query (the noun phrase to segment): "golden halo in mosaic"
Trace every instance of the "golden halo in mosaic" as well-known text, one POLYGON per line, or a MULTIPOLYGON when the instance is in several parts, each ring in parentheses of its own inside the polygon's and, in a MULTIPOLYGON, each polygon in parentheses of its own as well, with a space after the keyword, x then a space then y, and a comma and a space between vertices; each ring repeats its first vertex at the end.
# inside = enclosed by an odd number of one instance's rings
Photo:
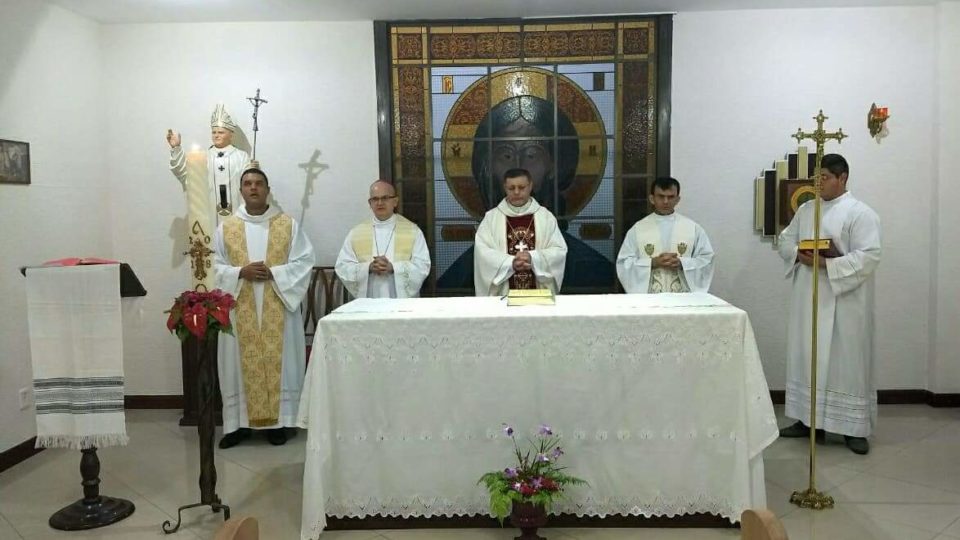
POLYGON ((801 205, 809 200, 815 199, 815 191, 814 187, 809 185, 800 187, 793 192, 790 199, 791 212, 796 213, 801 205))
MULTIPOLYGON (((546 141, 545 152, 550 153, 549 176, 546 187, 562 202, 560 209, 551 208, 559 218, 573 218, 589 203, 598 189, 606 167, 607 145, 605 126, 595 104, 582 88, 568 77, 545 69, 533 67, 515 67, 496 71, 475 81, 460 96, 448 114, 443 130, 441 145, 441 163, 446 181, 454 197, 471 216, 478 219, 500 199, 499 192, 485 193, 491 188, 481 188, 481 184, 491 185, 489 168, 483 165, 490 157, 488 142, 479 142, 489 132, 496 144, 505 142, 516 144, 546 141), (516 117, 526 121, 526 132, 512 132, 502 127, 515 118, 496 118, 505 110, 511 110, 516 117), (544 114, 545 107, 549 107, 549 114, 544 114), (555 103, 556 121, 553 113, 555 103)), ((540 202, 552 207, 553 196, 541 198, 540 202)))

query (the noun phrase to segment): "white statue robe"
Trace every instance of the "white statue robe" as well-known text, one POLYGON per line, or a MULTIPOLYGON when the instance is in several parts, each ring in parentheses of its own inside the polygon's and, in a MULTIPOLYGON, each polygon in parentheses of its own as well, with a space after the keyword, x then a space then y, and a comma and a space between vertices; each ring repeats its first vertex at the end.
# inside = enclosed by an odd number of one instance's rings
MULTIPOLYGON (((835 200, 822 202, 821 238, 830 238, 842 256, 826 259, 826 268, 819 271, 817 405, 817 427, 834 433, 867 438, 872 432, 876 421, 877 407, 873 368, 874 310, 874 273, 880 261, 881 249, 881 224, 876 212, 846 192, 835 200)), ((814 202, 803 204, 779 239, 779 251, 786 264, 786 278, 793 282, 788 333, 788 354, 785 416, 809 423, 812 304, 812 268, 796 261, 799 240, 813 239, 814 202)))
POLYGON ((548 288, 556 295, 560 290, 564 274, 567 246, 553 214, 532 198, 522 207, 513 207, 504 199, 497 206, 486 213, 478 228, 475 241, 474 262, 475 291, 477 296, 501 296, 507 294, 509 287, 509 280, 514 274, 513 266, 514 256, 508 254, 506 239, 507 227, 507 216, 515 217, 533 214, 535 249, 529 251, 538 288, 548 288))
MULTIPOLYGON (((281 427, 295 427, 306 366, 306 356, 304 328, 300 305, 307 291, 315 258, 313 248, 309 240, 294 219, 288 262, 270 268, 274 280, 255 282, 239 279, 240 267, 232 266, 224 241, 222 224, 218 227, 214 240, 214 262, 215 286, 237 297, 242 287, 252 286, 259 319, 263 303, 264 286, 272 287, 283 303, 285 316, 283 335, 280 408, 278 424, 271 426, 263 426, 255 429, 269 429, 281 427)), ((233 335, 220 333, 218 339, 218 364, 220 385, 223 403, 223 430, 226 434, 249 426, 238 339, 233 335)), ((253 216, 246 213, 242 204, 235 214, 244 221, 248 253, 250 262, 263 261, 266 257, 270 219, 281 212, 272 204, 263 215, 253 216)))
MULTIPOLYGON (((242 199, 240 193, 240 176, 250 163, 249 155, 244 151, 233 146, 229 145, 223 148, 217 148, 212 146, 207 149, 207 168, 208 174, 209 208, 213 208, 217 216, 215 222, 219 223, 226 217, 230 215, 242 205, 242 199), (220 199, 220 186, 225 186, 226 200, 229 210, 224 216, 221 212, 220 199)), ((181 145, 171 149, 170 166, 171 172, 182 182, 186 182, 186 156, 181 145)))
POLYGON ((335 271, 349 293, 355 298, 403 298, 418 297, 422 284, 430 272, 431 262, 429 253, 423 233, 415 224, 395 214, 386 220, 381 221, 374 217, 371 222, 364 223, 353 229, 347 236, 338 255, 335 265, 335 271), (354 246, 355 237, 358 233, 360 227, 371 227, 373 231, 373 240, 367 253, 357 253, 354 246), (369 265, 375 255, 383 255, 392 263, 394 270, 392 274, 383 275, 370 272, 369 265), (400 252, 410 252, 409 260, 396 260, 397 242, 412 242, 412 246, 401 246, 400 252), (412 227, 412 238, 404 240, 404 235, 397 235, 398 221, 401 227, 412 227))
POLYGON ((713 263, 714 253, 708 237, 700 225, 675 212, 669 215, 652 214, 637 222, 626 234, 617 258, 616 267, 619 280, 627 293, 694 292, 708 292, 712 280, 714 267, 713 263), (681 269, 652 268, 651 259, 665 252, 679 254, 681 269))

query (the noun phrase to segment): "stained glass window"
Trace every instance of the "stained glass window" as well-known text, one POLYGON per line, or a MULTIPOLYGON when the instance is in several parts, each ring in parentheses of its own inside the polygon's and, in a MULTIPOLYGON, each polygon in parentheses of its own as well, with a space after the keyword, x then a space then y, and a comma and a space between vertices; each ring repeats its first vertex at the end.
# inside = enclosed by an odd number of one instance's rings
POLYGON ((391 161, 388 168, 400 194, 400 211, 425 231, 433 260, 432 275, 424 287, 424 295, 473 294, 473 247, 475 230, 484 213, 502 200, 502 175, 508 168, 521 167, 532 172, 535 198, 557 216, 569 249, 562 293, 615 291, 617 286, 614 264, 623 232, 646 213, 646 185, 666 168, 657 159, 658 145, 669 144, 667 126, 658 126, 658 65, 667 63, 657 53, 658 33, 669 19, 635 17, 517 24, 384 23, 377 27, 388 36, 378 54, 389 57, 389 99, 380 101, 390 109, 379 111, 390 120, 388 148, 391 161))

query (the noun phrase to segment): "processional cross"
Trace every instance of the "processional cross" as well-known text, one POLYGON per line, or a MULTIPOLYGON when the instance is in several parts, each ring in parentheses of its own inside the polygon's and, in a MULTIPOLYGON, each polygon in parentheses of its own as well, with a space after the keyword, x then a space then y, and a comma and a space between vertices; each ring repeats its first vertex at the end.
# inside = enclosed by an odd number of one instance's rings
POLYGON ((800 144, 805 138, 816 142, 816 157, 813 175, 814 187, 814 210, 813 239, 814 243, 812 267, 813 276, 812 291, 811 373, 810 404, 810 460, 808 489, 801 491, 793 491, 789 502, 805 508, 821 509, 834 507, 834 498, 815 489, 816 446, 815 442, 816 420, 818 317, 818 293, 821 210, 821 192, 822 188, 821 167, 825 143, 829 140, 836 140, 839 144, 846 136, 840 128, 835 132, 826 132, 822 126, 827 118, 820 109, 817 116, 812 118, 817 121, 817 128, 812 132, 803 132, 800 127, 793 136, 800 144))
POLYGON ((252 148, 251 162, 256 163, 256 156, 257 134, 259 130, 258 123, 258 112, 261 105, 262 104, 268 103, 268 101, 260 97, 260 89, 257 88, 255 96, 246 98, 253 106, 253 112, 252 116, 253 120, 253 128, 254 138, 252 148))

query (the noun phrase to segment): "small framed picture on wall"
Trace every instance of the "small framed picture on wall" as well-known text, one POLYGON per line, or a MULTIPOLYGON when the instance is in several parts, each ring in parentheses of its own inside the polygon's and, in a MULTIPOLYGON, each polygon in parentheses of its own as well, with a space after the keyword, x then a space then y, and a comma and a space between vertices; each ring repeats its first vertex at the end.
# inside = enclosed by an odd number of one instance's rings
POLYGON ((0 183, 9 184, 31 184, 29 143, 23 142, 0 139, 0 183))

